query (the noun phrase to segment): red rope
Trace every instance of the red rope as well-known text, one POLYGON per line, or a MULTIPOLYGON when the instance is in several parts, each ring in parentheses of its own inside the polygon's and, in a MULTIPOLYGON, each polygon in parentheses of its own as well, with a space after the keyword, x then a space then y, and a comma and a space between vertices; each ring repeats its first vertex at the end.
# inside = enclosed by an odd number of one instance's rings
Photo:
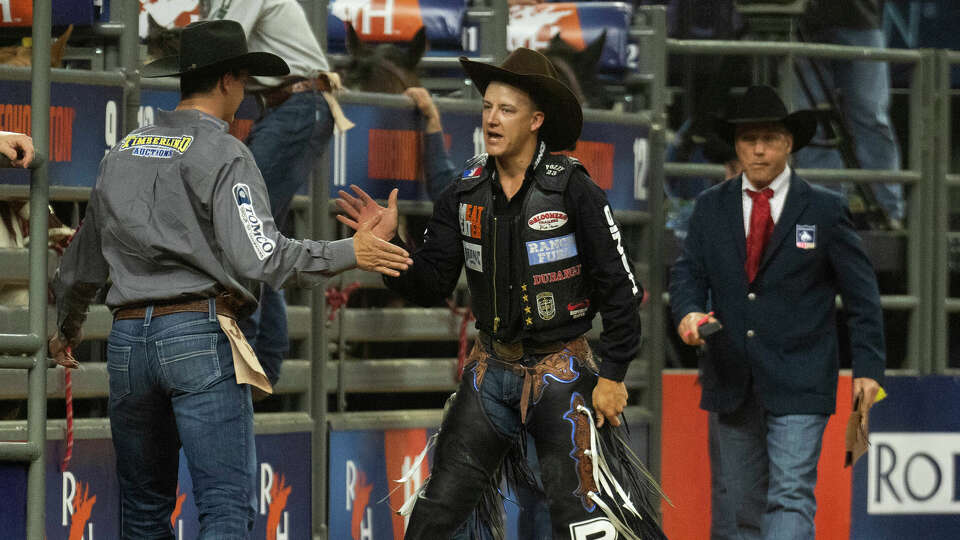
POLYGON ((467 348, 468 344, 467 337, 467 330, 469 322, 474 321, 475 317, 469 308, 459 308, 450 300, 448 300, 448 306, 454 315, 463 317, 460 324, 458 358, 456 376, 457 382, 461 379, 467 353, 467 348))
MULTIPOLYGON (((66 420, 66 451, 61 466, 61 472, 66 471, 72 458, 74 440, 73 425, 73 406, 72 391, 71 368, 64 368, 65 386, 66 420)), ((66 353, 68 357, 72 357, 72 349, 67 346, 66 353)))
POLYGON ((360 287, 360 282, 354 282, 341 290, 334 286, 327 289, 325 294, 327 303, 329 310, 328 320, 333 321, 339 309, 346 306, 350 296, 354 291, 360 287))

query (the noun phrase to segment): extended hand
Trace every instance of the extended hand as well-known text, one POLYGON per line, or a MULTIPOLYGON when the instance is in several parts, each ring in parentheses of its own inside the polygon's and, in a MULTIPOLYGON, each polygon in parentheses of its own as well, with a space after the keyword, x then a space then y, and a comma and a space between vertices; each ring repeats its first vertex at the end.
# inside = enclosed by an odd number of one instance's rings
POLYGON ((600 377, 592 393, 592 400, 594 409, 597 417, 596 419, 598 428, 604 425, 605 419, 610 421, 611 425, 618 426, 622 423, 618 417, 624 409, 627 403, 628 394, 624 382, 616 382, 612 380, 600 377))
POLYGON ((354 184, 350 187, 359 197, 354 197, 342 190, 338 192, 337 204, 347 215, 340 214, 336 216, 339 221, 355 230, 359 230, 363 224, 376 218, 379 224, 371 230, 377 237, 389 241, 395 236, 398 222, 398 209, 397 204, 398 190, 393 188, 388 198, 388 206, 385 208, 381 206, 363 190, 354 184))
MULTIPOLYGON (((698 324, 708 314, 700 312, 691 312, 684 317, 678 327, 678 333, 683 342, 692 346, 699 346, 705 344, 699 333, 699 328, 698 324)), ((706 322, 714 322, 717 320, 711 315, 706 322)))
POLYGON ((377 272, 394 277, 399 276, 399 270, 407 270, 413 263, 407 251, 384 240, 375 235, 373 230, 381 220, 381 215, 377 216, 360 224, 359 228, 353 237, 355 254, 357 262, 357 266, 363 270, 377 272))
POLYGON ((35 153, 32 138, 26 135, 15 133, 9 133, 7 134, 0 134, 0 153, 8 157, 11 161, 12 167, 27 168, 33 160, 35 153))

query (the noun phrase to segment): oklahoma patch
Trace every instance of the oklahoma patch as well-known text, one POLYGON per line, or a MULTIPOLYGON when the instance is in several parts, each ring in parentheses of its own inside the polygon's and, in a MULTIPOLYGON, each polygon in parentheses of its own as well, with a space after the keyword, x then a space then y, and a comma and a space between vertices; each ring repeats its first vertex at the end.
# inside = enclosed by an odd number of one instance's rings
POLYGON ((275 250, 275 242, 266 236, 263 230, 263 226, 262 222, 258 217, 253 205, 249 187, 245 184, 239 183, 233 187, 233 191, 240 218, 248 237, 259 260, 263 260, 270 256, 275 250))
POLYGON ((796 225, 796 246, 801 249, 816 249, 816 225, 796 225))

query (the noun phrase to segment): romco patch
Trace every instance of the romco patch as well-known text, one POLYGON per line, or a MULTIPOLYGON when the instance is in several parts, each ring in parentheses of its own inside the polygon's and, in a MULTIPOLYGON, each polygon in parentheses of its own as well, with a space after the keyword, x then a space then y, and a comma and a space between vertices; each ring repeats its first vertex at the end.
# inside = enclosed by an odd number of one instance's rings
POLYGON ((532 216, 528 221, 528 226, 532 229, 542 231, 547 231, 556 229, 561 227, 568 222, 568 215, 561 211, 545 211, 532 216))
POLYGON ((238 183, 233 187, 233 191, 240 218, 249 239, 259 260, 263 260, 270 256, 275 250, 275 245, 274 241, 267 237, 263 229, 263 223, 258 217, 254 208, 248 184, 238 183))

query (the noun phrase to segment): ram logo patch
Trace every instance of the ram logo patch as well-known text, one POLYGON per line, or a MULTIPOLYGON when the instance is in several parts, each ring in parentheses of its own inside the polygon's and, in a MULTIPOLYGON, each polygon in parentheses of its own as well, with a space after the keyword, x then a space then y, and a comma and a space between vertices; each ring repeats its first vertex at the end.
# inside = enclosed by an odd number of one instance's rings
POLYGON ((263 223, 258 217, 254 208, 249 187, 246 184, 240 183, 233 186, 233 191, 240 218, 249 239, 259 260, 263 260, 270 256, 275 250, 275 242, 266 236, 263 229, 263 223))
POLYGON ((561 227, 568 222, 568 215, 561 211, 545 211, 532 216, 528 221, 528 226, 532 229, 542 231, 550 231, 561 227))
POLYGON ((465 241, 463 242, 465 266, 469 269, 478 272, 483 272, 482 257, 482 246, 465 241))

